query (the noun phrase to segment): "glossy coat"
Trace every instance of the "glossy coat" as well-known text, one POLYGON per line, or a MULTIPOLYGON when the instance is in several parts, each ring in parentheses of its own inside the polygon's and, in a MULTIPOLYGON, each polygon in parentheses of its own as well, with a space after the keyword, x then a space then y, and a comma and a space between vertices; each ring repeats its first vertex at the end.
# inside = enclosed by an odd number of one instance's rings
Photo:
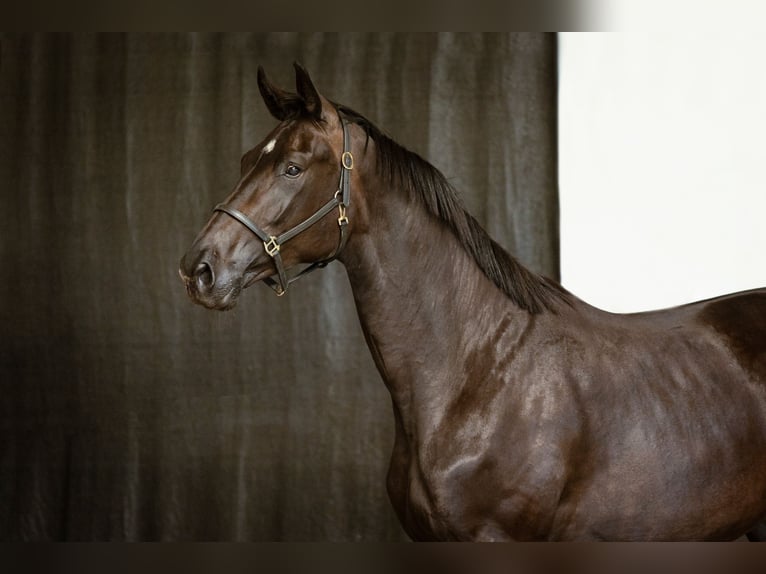
MULTIPOLYGON (((348 242, 339 258, 346 267, 363 331, 376 365, 392 397, 396 436, 387 482, 390 498, 407 533, 416 540, 723 540, 749 533, 755 539, 766 509, 766 289, 740 293, 662 311, 625 315, 610 314, 588 305, 549 280, 531 274, 487 237, 441 184, 438 172, 376 131, 364 118, 320 96, 305 71, 296 65, 297 94, 281 91, 259 73, 259 84, 267 106, 281 124, 243 159, 242 179, 227 201, 276 234, 308 216, 336 192, 342 146, 339 112, 349 115, 355 167, 352 173, 348 242), (285 177, 289 164, 301 169, 298 177, 285 177), (408 160, 407 169, 397 168, 397 156, 408 160), (426 180, 412 173, 422 168, 426 180)), ((213 215, 182 260, 180 271, 192 299, 210 308, 225 309, 234 306, 242 289, 275 272, 261 242, 239 223, 219 213, 213 215)), ((285 246, 281 255, 287 267, 322 259, 338 245, 338 226, 330 216, 285 246)))

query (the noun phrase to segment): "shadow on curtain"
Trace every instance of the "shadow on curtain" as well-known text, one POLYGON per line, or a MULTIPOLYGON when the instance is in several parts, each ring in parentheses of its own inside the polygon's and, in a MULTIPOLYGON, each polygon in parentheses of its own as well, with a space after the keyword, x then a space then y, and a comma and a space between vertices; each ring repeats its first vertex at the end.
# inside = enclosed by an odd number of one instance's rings
POLYGON ((0 260, 5 277, 1 283, 0 539, 18 540, 406 540, 388 501, 384 482, 394 434, 390 400, 369 355, 359 327, 344 270, 338 263, 298 284, 288 297, 277 299, 262 285, 247 290, 235 311, 215 314, 189 302, 177 273, 177 263, 216 203, 226 197, 238 179, 240 156, 275 126, 257 93, 256 68, 262 63, 276 83, 293 89, 292 60, 302 61, 323 93, 362 112, 400 142, 427 158, 448 176, 490 234, 536 272, 558 276, 558 218, 556 159, 556 45, 552 34, 318 34, 293 33, 238 35, 4 35, 0 47, 0 260))

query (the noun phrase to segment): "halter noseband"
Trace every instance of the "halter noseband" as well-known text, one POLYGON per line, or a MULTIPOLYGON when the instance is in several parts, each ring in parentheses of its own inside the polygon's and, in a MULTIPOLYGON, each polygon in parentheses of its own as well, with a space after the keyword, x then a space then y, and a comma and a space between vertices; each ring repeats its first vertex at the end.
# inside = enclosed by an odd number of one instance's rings
POLYGON ((350 172, 353 168, 354 160, 351 152, 346 119, 340 118, 343 130, 343 153, 341 157, 341 169, 339 185, 337 190, 332 198, 312 215, 287 231, 277 236, 267 234, 242 212, 238 210, 227 206, 223 203, 217 205, 213 211, 219 211, 225 213, 241 223, 259 238, 263 243, 265 251, 273 259, 277 272, 278 282, 271 277, 266 277, 263 281, 276 292, 277 296, 281 296, 285 294, 290 284, 305 275, 317 269, 325 267, 339 255, 345 245, 347 238, 348 218, 345 211, 350 201, 350 172), (340 236, 338 245, 332 254, 325 259, 313 263, 292 277, 288 278, 280 253, 280 249, 283 244, 309 228, 322 219, 337 207, 339 214, 338 221, 340 236))

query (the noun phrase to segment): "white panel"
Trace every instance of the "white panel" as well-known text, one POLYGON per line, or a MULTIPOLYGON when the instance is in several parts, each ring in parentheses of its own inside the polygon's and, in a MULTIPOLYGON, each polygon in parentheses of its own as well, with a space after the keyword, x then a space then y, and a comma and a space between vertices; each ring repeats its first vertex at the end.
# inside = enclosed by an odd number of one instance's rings
POLYGON ((630 33, 560 34, 560 167, 562 275, 564 285, 584 300, 612 311, 633 311, 669 306, 743 289, 766 285, 766 224, 766 63, 763 35, 738 32, 683 33, 677 32, 630 33))

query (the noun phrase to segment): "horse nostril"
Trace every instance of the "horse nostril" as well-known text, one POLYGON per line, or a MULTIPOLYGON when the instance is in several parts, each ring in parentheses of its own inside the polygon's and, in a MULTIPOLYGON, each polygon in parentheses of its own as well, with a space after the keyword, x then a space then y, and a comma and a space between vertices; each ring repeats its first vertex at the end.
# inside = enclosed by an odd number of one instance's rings
POLYGON ((194 279, 199 290, 207 290, 215 283, 215 276, 211 266, 206 261, 201 261, 194 270, 194 279))

